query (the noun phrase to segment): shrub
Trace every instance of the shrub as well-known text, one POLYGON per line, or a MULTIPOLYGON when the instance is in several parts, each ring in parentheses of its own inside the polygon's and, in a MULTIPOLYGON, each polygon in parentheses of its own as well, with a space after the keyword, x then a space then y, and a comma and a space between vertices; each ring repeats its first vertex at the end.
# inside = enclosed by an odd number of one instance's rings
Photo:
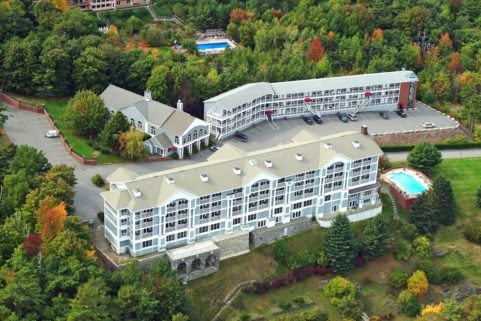
POLYGON ((354 284, 350 281, 340 276, 337 276, 330 280, 330 282, 323 288, 323 293, 326 297, 331 299, 331 304, 335 305, 336 300, 332 301, 332 299, 350 298, 354 299, 356 294, 356 289, 354 284))
POLYGON ((463 310, 461 306, 453 299, 446 299, 444 302, 444 307, 441 312, 441 315, 448 321, 456 321, 461 320, 461 318, 463 310))
POLYGON ((432 263, 432 261, 422 261, 420 264, 420 269, 424 271, 430 283, 435 284, 455 284, 461 281, 464 277, 460 269, 453 267, 440 267, 432 263))
POLYGON ((416 238, 419 234, 415 225, 404 220, 397 220, 398 223, 399 221, 399 230, 402 236, 406 239, 412 241, 416 238))
POLYGON ((404 314, 410 317, 414 317, 415 316, 419 313, 420 309, 420 305, 416 297, 408 291, 404 290, 399 294, 397 302, 399 307, 399 311, 404 314))
POLYGON ((293 299, 293 301, 296 305, 301 306, 305 304, 305 300, 304 297, 297 297, 293 299))
POLYGON ((97 215, 98 219, 103 223, 104 223, 104 212, 98 212, 97 215))
POLYGON ((104 186, 105 182, 103 178, 98 174, 95 174, 97 175, 92 176, 91 180, 94 185, 100 188, 104 186))
POLYGON ((240 313, 239 319, 242 321, 247 321, 251 320, 251 318, 249 314, 246 312, 244 311, 240 313))
POLYGON ((414 240, 413 245, 414 249, 421 259, 425 260, 429 260, 432 259, 432 253, 431 244, 429 240, 426 236, 419 236, 414 240))
POLYGON ((284 299, 280 298, 277 302, 277 305, 283 310, 288 310, 292 307, 292 303, 284 299))
POLYGON ((283 239, 282 239, 275 242, 272 249, 272 253, 273 257, 278 263, 283 264, 287 264, 289 256, 289 251, 287 246, 287 242, 283 239))
POLYGON ((327 256, 323 250, 321 250, 319 254, 319 256, 317 260, 317 264, 322 267, 327 267, 329 265, 329 261, 327 256))
POLYGON ((474 223, 467 226, 464 231, 464 235, 466 239, 472 242, 479 244, 481 244, 481 223, 474 223))
POLYGON ((408 277, 407 273, 398 270, 394 270, 390 275, 388 281, 388 283, 391 288, 396 288, 394 289, 400 288, 406 285, 408 277))
POLYGON ((407 283, 408 291, 414 295, 418 297, 422 296, 427 292, 429 285, 425 272, 422 271, 417 269, 407 281, 407 283))
POLYGON ((413 253, 413 250, 411 245, 405 241, 404 240, 400 240, 394 249, 395 258, 398 260, 404 260, 406 261, 410 259, 413 253))
POLYGON ((316 252, 312 251, 303 251, 298 254, 293 256, 289 256, 287 259, 287 263, 288 267, 292 270, 301 268, 307 266, 311 266, 316 264, 318 258, 316 252))

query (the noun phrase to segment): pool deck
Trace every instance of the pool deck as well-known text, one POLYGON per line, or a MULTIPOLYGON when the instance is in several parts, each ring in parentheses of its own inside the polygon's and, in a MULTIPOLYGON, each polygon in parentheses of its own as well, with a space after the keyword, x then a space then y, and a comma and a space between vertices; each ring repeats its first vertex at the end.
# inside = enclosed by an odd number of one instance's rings
POLYGON ((381 174, 380 177, 381 181, 387 184, 391 190, 397 197, 401 203, 404 208, 409 208, 420 193, 412 194, 407 191, 404 186, 393 180, 391 178, 392 175, 398 173, 404 173, 409 174, 420 183, 428 190, 432 187, 432 183, 431 179, 421 172, 413 168, 409 167, 400 167, 391 169, 381 174))

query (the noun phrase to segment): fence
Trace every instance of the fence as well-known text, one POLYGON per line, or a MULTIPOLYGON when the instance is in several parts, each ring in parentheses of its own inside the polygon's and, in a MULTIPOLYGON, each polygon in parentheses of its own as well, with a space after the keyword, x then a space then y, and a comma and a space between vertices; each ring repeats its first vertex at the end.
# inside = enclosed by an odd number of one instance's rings
POLYGON ((1 88, 0 90, 0 100, 15 108, 32 112, 44 114, 47 118, 47 119, 50 124, 59 134, 59 139, 62 143, 67 152, 77 161, 82 164, 87 165, 97 165, 97 160, 90 160, 77 154, 68 144, 61 132, 57 127, 47 111, 43 106, 33 106, 23 103, 21 100, 15 99, 5 94, 1 88))

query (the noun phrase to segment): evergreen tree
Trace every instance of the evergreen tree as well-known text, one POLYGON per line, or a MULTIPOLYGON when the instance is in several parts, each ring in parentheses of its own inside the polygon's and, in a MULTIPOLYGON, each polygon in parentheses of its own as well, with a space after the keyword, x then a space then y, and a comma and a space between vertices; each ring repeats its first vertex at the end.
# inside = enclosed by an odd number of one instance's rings
POLYGON ((416 145, 409 154, 407 158, 408 164, 413 167, 420 170, 428 172, 433 169, 442 162, 442 156, 441 154, 434 145, 428 142, 423 142, 416 145))
POLYGON ((90 321, 111 320, 110 313, 112 299, 108 295, 108 289, 103 280, 99 279, 91 279, 79 287, 76 297, 71 302, 70 306, 71 308, 67 315, 67 321, 90 321))
POLYGON ((356 242, 352 232, 348 218, 344 215, 338 215, 333 222, 331 227, 328 230, 324 243, 324 251, 328 258, 331 265, 335 272, 349 272, 354 266, 354 261, 357 255, 356 242))
POLYGON ((126 116, 121 112, 117 111, 108 121, 99 136, 100 142, 102 146, 110 148, 118 148, 120 145, 119 141, 119 137, 120 133, 128 131, 130 129, 130 125, 128 121, 126 116))
POLYGON ((365 237, 362 242, 362 251, 364 256, 369 259, 385 255, 388 249, 389 237, 387 233, 387 227, 382 217, 378 215, 374 218, 368 221, 363 233, 365 237))
POLYGON ((432 205, 433 205, 433 195, 432 191, 422 193, 422 194, 417 197, 412 206, 410 212, 410 220, 416 227, 421 234, 424 234, 436 231, 438 223, 435 210, 432 205))
POLYGON ((433 190, 434 196, 433 205, 436 211, 437 220, 440 224, 447 225, 451 225, 455 222, 456 214, 456 203, 450 181, 443 176, 439 176, 434 179, 433 184, 433 190))

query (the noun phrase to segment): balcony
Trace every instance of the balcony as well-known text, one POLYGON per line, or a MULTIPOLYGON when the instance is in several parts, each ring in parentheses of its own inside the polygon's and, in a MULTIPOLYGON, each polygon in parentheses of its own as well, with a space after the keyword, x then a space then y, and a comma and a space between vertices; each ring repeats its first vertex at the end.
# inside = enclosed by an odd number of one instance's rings
POLYGON ((166 218, 166 222, 170 222, 175 221, 177 217, 175 216, 169 216, 167 217, 166 218))

